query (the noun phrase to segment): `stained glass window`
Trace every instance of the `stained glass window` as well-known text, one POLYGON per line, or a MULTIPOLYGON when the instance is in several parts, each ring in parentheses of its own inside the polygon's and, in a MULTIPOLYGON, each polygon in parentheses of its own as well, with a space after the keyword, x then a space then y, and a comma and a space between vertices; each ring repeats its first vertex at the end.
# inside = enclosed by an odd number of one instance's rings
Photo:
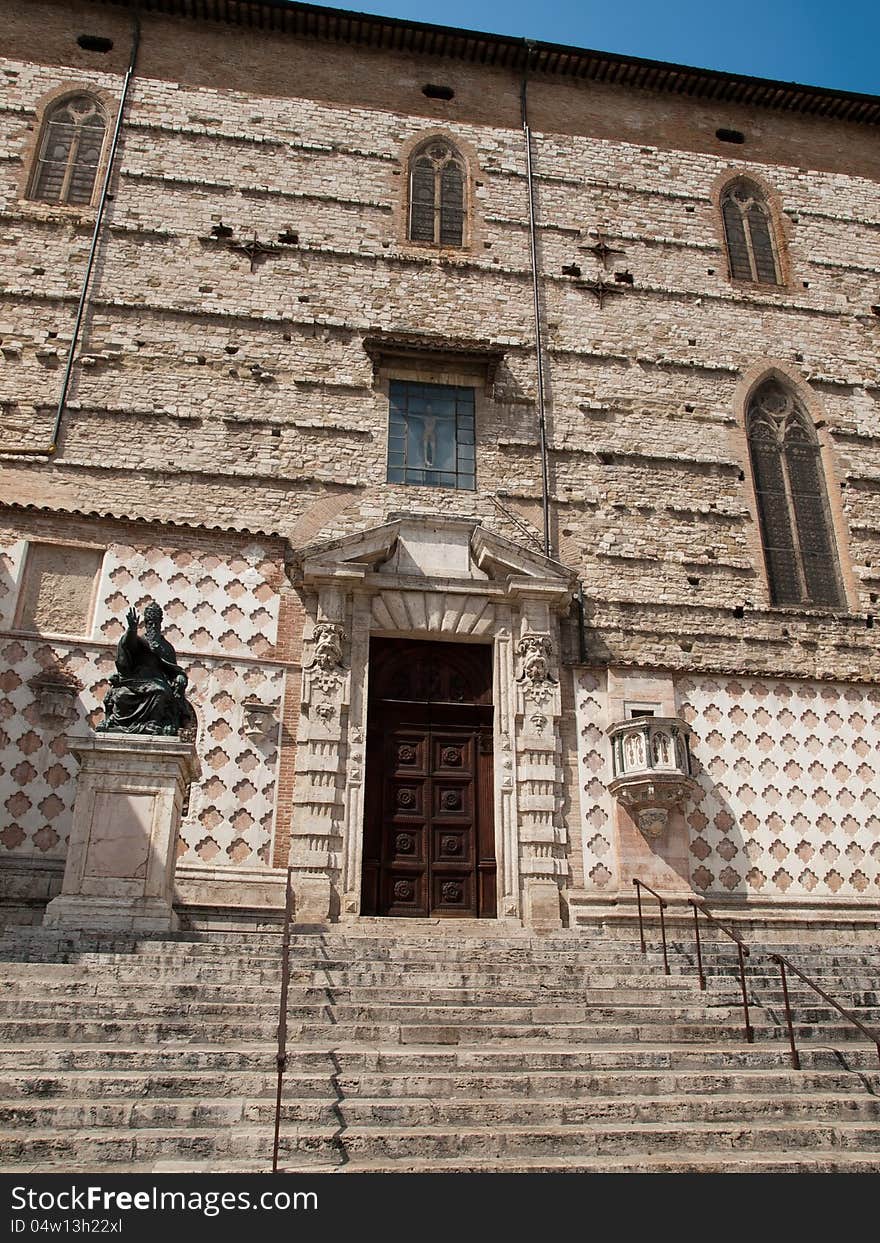
POLYGON ((760 189, 748 179, 739 179, 727 188, 722 199, 722 212, 730 273, 731 277, 771 285, 781 285, 780 271, 774 240, 769 207, 760 189))
POLYGON ((100 107, 90 95, 79 95, 56 104, 46 115, 37 162, 29 197, 45 202, 87 205, 91 203, 105 135, 105 121, 100 107))
POLYGON ((410 162, 410 203, 409 236, 410 240, 430 242, 443 246, 459 247, 463 245, 466 212, 465 199, 466 180, 463 162, 451 144, 433 139, 415 153, 410 162))
POLYGON ((773 378, 762 384, 751 399, 748 415, 748 440, 771 597, 775 604, 802 603, 843 607, 844 603, 837 552, 833 535, 819 447, 811 421, 793 395, 773 378))

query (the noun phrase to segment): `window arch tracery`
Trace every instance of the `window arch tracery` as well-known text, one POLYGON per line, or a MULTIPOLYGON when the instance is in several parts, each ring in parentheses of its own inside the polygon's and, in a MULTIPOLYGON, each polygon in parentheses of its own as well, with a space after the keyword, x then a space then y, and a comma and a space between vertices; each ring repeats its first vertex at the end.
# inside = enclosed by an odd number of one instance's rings
POLYGON ((411 241, 434 243, 439 246, 462 247, 465 243, 466 221, 466 195, 467 181, 465 161, 452 143, 442 138, 432 138, 415 150, 409 159, 409 204, 408 237, 411 241))
POLYGON ((106 132, 106 122, 103 108, 94 96, 83 92, 67 96, 54 104, 45 112, 28 198, 43 202, 85 206, 91 205, 106 132))
POLYGON ((721 195, 721 209, 730 275, 732 279, 745 280, 768 285, 783 284, 778 242, 766 193, 752 179, 741 177, 730 183, 721 195))
POLYGON ((772 602, 778 604, 807 604, 843 607, 845 603, 838 556, 832 527, 819 443, 810 417, 790 389, 774 376, 763 382, 751 396, 747 413, 747 436, 763 546, 772 602))

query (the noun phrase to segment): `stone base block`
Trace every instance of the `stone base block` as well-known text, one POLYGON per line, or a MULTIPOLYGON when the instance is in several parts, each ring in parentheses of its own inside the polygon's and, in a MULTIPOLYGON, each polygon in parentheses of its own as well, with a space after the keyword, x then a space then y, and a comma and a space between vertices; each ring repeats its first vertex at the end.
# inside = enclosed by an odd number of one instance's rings
POLYGON ((562 927, 560 895, 559 887, 554 881, 536 880, 527 880, 524 889, 524 913, 526 925, 538 932, 550 932, 562 927))
POLYGON ((47 906, 44 922, 52 928, 168 932, 177 927, 172 908, 176 848, 184 791, 198 770, 194 746, 174 738, 109 734, 69 739, 70 749, 80 762, 75 803, 61 894, 47 906))
POLYGON ((170 904, 160 899, 140 898, 121 905, 118 899, 75 895, 67 896, 61 895, 47 906, 43 922, 45 926, 62 929, 144 933, 164 933, 176 931, 179 925, 177 916, 170 904))
POLYGON ((327 925, 333 917, 332 905, 332 888, 330 878, 326 876, 305 875, 294 873, 292 880, 294 899, 293 923, 297 925, 327 925))

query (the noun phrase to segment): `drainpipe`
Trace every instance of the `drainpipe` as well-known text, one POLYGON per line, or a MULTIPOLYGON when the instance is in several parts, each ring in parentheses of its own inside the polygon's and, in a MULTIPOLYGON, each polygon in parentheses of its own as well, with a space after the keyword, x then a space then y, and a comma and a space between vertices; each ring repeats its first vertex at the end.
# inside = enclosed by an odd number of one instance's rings
MULTIPOLYGON (((525 148, 529 211, 530 258, 532 278, 537 377, 537 402, 542 481, 543 546, 544 556, 551 557, 550 534, 548 452, 547 447, 543 347, 540 305, 534 186, 533 181, 531 132, 528 120, 528 63, 522 79, 521 94, 521 114, 525 148)), ((525 44, 531 54, 534 49, 534 44, 526 39, 525 44)))
POLYGON ((136 14, 132 17, 133 25, 132 41, 128 66, 124 80, 104 178, 97 208, 94 228, 74 324, 71 342, 61 388, 50 444, 47 448, 19 447, 7 448, 0 445, 0 454, 52 455, 56 452, 70 385, 75 354, 88 301, 90 283, 100 241, 108 193, 114 169, 124 113, 131 81, 134 74, 140 39, 140 21, 136 14))

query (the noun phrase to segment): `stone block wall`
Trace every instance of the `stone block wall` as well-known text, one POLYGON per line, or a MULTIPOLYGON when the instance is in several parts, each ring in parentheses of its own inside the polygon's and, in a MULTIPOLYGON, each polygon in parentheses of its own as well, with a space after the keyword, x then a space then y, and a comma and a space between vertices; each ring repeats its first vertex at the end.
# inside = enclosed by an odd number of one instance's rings
MULTIPOLYGON (((15 787, 3 830, 6 852, 61 858, 73 782, 61 735, 38 730, 30 678, 57 664, 81 681, 80 721, 95 723, 125 602, 157 598, 194 687, 203 771, 183 828, 184 861, 211 867, 285 864, 292 808, 302 609, 282 570, 284 552, 355 534, 405 512, 470 518, 533 551, 542 550, 541 484, 526 164, 516 73, 455 59, 267 34, 223 23, 142 14, 142 42, 59 440, 49 448, 95 211, 30 202, 25 192, 45 103, 67 89, 94 90, 113 124, 132 31, 123 7, 75 0, 0 1, 5 33, 0 118, 0 489, 17 510, 4 553, 2 654, 15 730, 0 761, 15 787), (388 379, 448 380, 456 367, 430 346, 451 340, 490 344, 504 353, 496 374, 476 380, 476 491, 387 484, 388 379), (71 530, 106 552, 87 634, 26 633, 15 628, 25 539, 66 540, 71 530), (433 133, 455 142, 469 168, 466 245, 444 250, 406 240, 407 153, 433 133), (245 733, 241 702, 250 695, 278 707, 282 749, 245 733), (378 332, 423 336, 419 358, 375 365, 364 343, 378 332), (77 46, 81 31, 114 39, 106 56, 77 46), (425 82, 449 83, 453 100, 426 99, 425 82), (236 246, 255 240, 270 248, 253 260, 236 246)), ((678 681, 682 714, 693 713, 705 786, 689 827, 694 887, 709 894, 822 897, 877 895, 871 800, 863 796, 856 734, 835 734, 831 715, 796 742, 845 743, 847 776, 839 791, 801 762, 809 788, 730 779, 739 711, 757 726, 759 686, 771 687, 774 747, 783 747, 782 717, 806 685, 819 697, 861 695, 868 747, 880 662, 873 630, 880 588, 880 382, 875 280, 880 261, 880 158, 872 125, 540 74, 528 84, 546 385, 551 553, 581 579, 588 671, 580 668, 561 724, 573 885, 611 895, 620 883, 604 750, 608 711, 605 668, 659 670, 678 681), (837 610, 771 606, 743 426, 750 389, 771 370, 790 381, 817 427, 847 605, 837 610), (724 181, 740 172, 760 180, 774 209, 784 284, 761 286, 729 279, 718 204, 724 181), (809 805, 850 796, 826 842, 818 814, 799 836, 798 790, 809 805), (700 729, 706 711, 724 718, 718 755, 700 729), (780 828, 772 792, 794 799, 780 828), (743 145, 721 143, 718 128, 741 130, 743 145)), ((573 622, 564 636, 571 660, 581 645, 573 622)))
MULTIPOLYGON (((117 100, 129 36, 126 15, 115 9, 42 0, 22 13, 11 5, 0 177, 6 282, 2 329, 0 468, 15 499, 77 510, 97 493, 115 513, 276 529, 298 544, 347 534, 414 507, 470 516, 540 546, 540 484, 524 150, 511 74, 492 68, 286 38, 279 41, 217 24, 147 15, 86 331, 80 342, 61 443, 50 459, 1 452, 47 442, 88 241, 90 211, 31 204, 22 195, 42 101, 67 83, 117 100), (386 484, 387 391, 362 346, 376 328, 495 341, 508 351, 495 382, 477 401, 477 493, 386 484), (469 164, 471 220, 465 248, 441 251, 405 240, 406 155, 418 138, 437 132, 456 141, 469 164), (211 234, 222 223, 235 243, 255 238, 278 248, 254 264, 211 234), (75 36, 85 27, 109 31, 116 43, 109 57, 79 50, 75 36), (452 84, 454 101, 427 100, 419 89, 425 76, 452 84)), ((722 111, 652 93, 540 77, 530 84, 542 305, 546 336, 553 552, 583 577, 594 658, 701 668, 785 669, 795 676, 877 676, 875 646, 863 632, 880 588, 876 573, 880 379, 871 275, 878 263, 878 165, 870 127, 727 104, 722 111), (847 588, 848 612, 818 620, 807 609, 786 612, 784 644, 774 645, 780 614, 770 609, 742 428, 744 385, 771 365, 782 369, 813 403, 847 588), (728 279, 717 202, 722 181, 738 171, 757 176, 771 194, 780 234, 785 285, 753 286, 728 279), (733 148, 714 137, 721 123, 744 132, 745 144, 733 148), (600 276, 616 290, 601 306, 584 283, 600 276), (600 231, 614 251, 604 262, 590 250, 600 231)))

